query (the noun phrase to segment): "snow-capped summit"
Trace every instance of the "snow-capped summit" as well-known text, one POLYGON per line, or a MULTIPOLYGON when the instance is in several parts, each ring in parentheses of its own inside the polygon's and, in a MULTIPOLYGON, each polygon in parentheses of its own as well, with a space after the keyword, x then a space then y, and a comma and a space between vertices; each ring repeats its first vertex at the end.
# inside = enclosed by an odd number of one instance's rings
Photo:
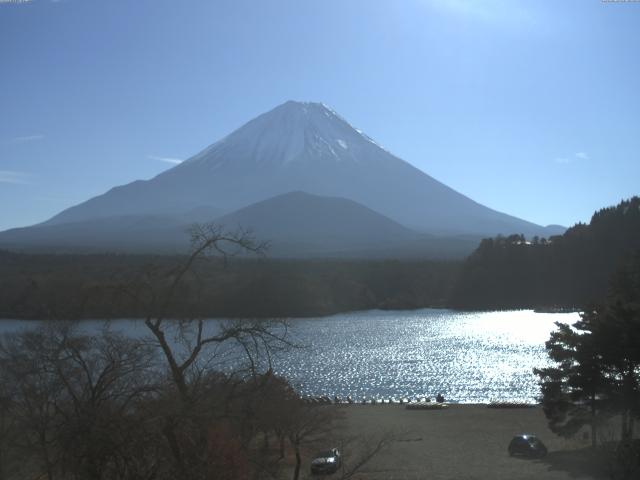
POLYGON ((359 203, 407 227, 430 233, 489 235, 519 233, 530 235, 548 235, 543 227, 490 209, 455 191, 387 151, 324 104, 289 101, 259 116, 184 162, 147 181, 138 181, 112 189, 104 194, 62 212, 45 223, 56 224, 123 215, 178 215, 204 206, 228 212, 289 192, 300 191, 315 195, 346 198, 359 203))
POLYGON ((196 163, 206 163, 211 168, 219 168, 227 163, 241 161, 249 163, 271 165, 276 167, 286 165, 293 162, 306 162, 319 161, 330 162, 359 161, 374 142, 360 131, 354 128, 333 110, 322 103, 289 101, 257 117, 226 137, 207 148, 184 163, 185 166, 196 163), (227 155, 228 151, 233 151, 234 157, 227 155))

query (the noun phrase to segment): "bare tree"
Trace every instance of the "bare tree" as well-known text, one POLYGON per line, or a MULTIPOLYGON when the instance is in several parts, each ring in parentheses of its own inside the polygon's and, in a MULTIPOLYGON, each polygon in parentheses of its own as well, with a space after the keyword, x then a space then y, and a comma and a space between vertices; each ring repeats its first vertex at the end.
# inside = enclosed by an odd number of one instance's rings
MULTIPOLYGON (((18 462, 15 462, 13 452, 15 445, 12 444, 11 439, 15 438, 16 432, 16 424, 14 415, 16 391, 15 390, 15 384, 11 382, 7 375, 0 375, 0 480, 5 480, 11 477, 14 471, 18 469, 18 462)), ((3 362, 0 362, 0 371, 7 367, 3 362)))
POLYGON ((281 403, 281 407, 286 413, 286 418, 279 419, 279 423, 286 428, 289 441, 294 451, 295 458, 294 469, 292 479, 296 480, 300 478, 303 457, 303 450, 321 445, 325 450, 330 446, 338 446, 342 453, 342 460, 338 478, 349 479, 362 472, 363 468, 375 457, 392 443, 403 438, 404 434, 400 432, 384 431, 371 435, 344 435, 343 412, 342 407, 334 405, 319 405, 303 403, 299 398, 290 401, 281 403))
POLYGON ((400 432, 384 431, 371 436, 356 435, 342 440, 341 444, 345 454, 345 459, 342 465, 341 473, 339 478, 343 480, 349 479, 362 472, 363 469, 370 461, 394 442, 402 440, 406 434, 400 432))
POLYGON ((3 338, 0 347, 0 360, 3 383, 14 385, 6 404, 11 409, 5 414, 11 416, 16 423, 18 435, 12 439, 12 447, 20 458, 27 460, 36 472, 41 470, 44 477, 50 480, 54 479, 56 467, 59 463, 60 451, 56 444, 54 433, 59 424, 57 405, 63 395, 63 385, 58 380, 53 369, 43 361, 44 345, 48 337, 43 331, 27 331, 20 334, 8 335, 3 338))
POLYGON ((162 351, 172 379, 181 399, 188 404, 192 395, 191 389, 198 385, 196 381, 202 372, 202 357, 206 356, 204 363, 212 363, 211 356, 219 352, 220 344, 235 343, 246 356, 251 372, 255 374, 261 356, 265 356, 269 363, 271 352, 288 345, 286 323, 261 320, 236 320, 221 322, 209 327, 203 318, 194 313, 185 318, 169 319, 177 297, 184 293, 187 282, 191 291, 187 293, 196 299, 207 293, 202 291, 197 267, 212 255, 224 263, 231 257, 244 253, 264 255, 268 244, 257 242, 248 230, 227 231, 217 224, 196 224, 191 229, 191 252, 184 262, 168 271, 147 271, 144 278, 131 285, 121 286, 121 291, 145 303, 143 307, 146 311, 144 323, 162 351), (173 342, 168 337, 173 334, 173 342))
POLYGON ((135 340, 107 331, 91 336, 77 333, 72 324, 50 323, 39 328, 5 337, 0 345, 0 355, 5 381, 12 381, 15 387, 12 397, 13 406, 11 413, 17 424, 16 446, 26 458, 38 459, 31 464, 42 469, 44 475, 50 480, 59 475, 71 475, 89 479, 127 478, 122 466, 127 462, 137 426, 131 413, 135 403, 155 389, 149 367, 153 353, 135 340))
MULTIPOLYGON (((241 480, 277 478, 287 461, 287 448, 291 448, 295 457, 294 478, 299 478, 307 447, 337 438, 332 430, 340 408, 306 405, 285 379, 272 373, 272 356, 293 346, 286 321, 245 319, 206 321, 197 302, 208 294, 200 280, 207 270, 241 253, 263 255, 267 245, 257 243, 247 231, 228 232, 215 225, 199 225, 192 230, 192 252, 179 266, 151 265, 132 280, 114 285, 111 291, 134 302, 144 314, 145 338, 130 338, 106 329, 93 335, 83 334, 74 323, 55 322, 6 337, 0 346, 0 433, 14 434, 0 438, 0 480, 7 469, 6 454, 21 461, 23 468, 11 478, 46 478, 50 480, 143 480, 232 478, 241 480), (273 449, 269 438, 278 439, 273 449)), ((341 475, 349 479, 387 443, 356 440, 339 444, 358 445, 341 475)))
POLYGON ((302 448, 305 443, 310 443, 316 441, 320 438, 326 438, 330 433, 338 412, 334 409, 306 404, 298 401, 295 405, 287 405, 290 416, 287 423, 285 424, 289 440, 293 448, 295 456, 295 463, 293 475, 293 480, 299 480, 302 460, 302 448))
MULTIPOLYGON (((268 244, 257 242, 247 230, 228 231, 216 224, 194 225, 191 231, 192 247, 190 254, 183 263, 168 270, 159 268, 147 268, 136 281, 120 286, 119 291, 135 300, 144 312, 144 324, 161 352, 167 367, 168 375, 175 390, 175 400, 165 403, 162 432, 174 462, 176 474, 186 478, 198 478, 206 476, 206 465, 211 453, 205 440, 210 430, 223 419, 236 415, 235 422, 250 426, 240 438, 240 443, 246 451, 254 431, 250 409, 242 413, 228 407, 241 394, 252 396, 255 392, 240 386, 246 378, 257 378, 259 373, 271 368, 272 353, 290 347, 286 322, 274 320, 239 319, 209 322, 199 314, 198 301, 207 295, 200 280, 202 272, 220 263, 224 266, 231 257, 241 254, 264 255, 268 244), (219 376, 212 382, 211 371, 232 366, 232 373, 221 382, 219 376), (186 303, 188 308, 177 308, 176 305, 186 303)), ((228 431, 227 426, 217 431, 228 431)), ((167 392, 166 399, 173 394, 167 392)))

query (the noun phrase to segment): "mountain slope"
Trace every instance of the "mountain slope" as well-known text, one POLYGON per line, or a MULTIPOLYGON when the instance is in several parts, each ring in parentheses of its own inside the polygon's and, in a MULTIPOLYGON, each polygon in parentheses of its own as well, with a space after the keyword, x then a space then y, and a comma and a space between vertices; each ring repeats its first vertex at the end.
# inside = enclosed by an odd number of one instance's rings
POLYGON ((353 201, 341 198, 316 196, 302 192, 292 192, 287 194, 277 196, 241 209, 231 214, 219 218, 215 221, 232 229, 237 227, 250 229, 257 238, 270 241, 270 254, 289 256, 355 252, 359 250, 374 251, 378 249, 397 249, 418 241, 425 237, 353 201))
POLYGON ((194 221, 214 221, 229 230, 240 228, 251 230, 257 240, 269 242, 268 256, 273 257, 304 258, 319 257, 370 258, 460 258, 470 253, 477 245, 479 238, 441 238, 415 232, 380 214, 351 200, 313 195, 302 192, 292 192, 265 200, 218 218, 203 218, 212 211, 203 207, 182 218, 144 214, 108 217, 57 224, 49 224, 0 232, 0 247, 26 251, 84 252, 183 253, 188 250, 190 237, 188 231, 194 221))
POLYGON ((64 253, 71 252, 89 252, 122 251, 140 253, 183 253, 188 244, 187 224, 170 216, 157 216, 144 214, 97 218, 57 224, 42 224, 30 227, 12 229, 0 233, 0 247, 21 251, 38 251, 64 253))
POLYGON ((258 117, 183 163, 147 181, 138 181, 112 189, 104 194, 62 212, 45 223, 57 224, 111 216, 174 214, 193 209, 201 205, 213 205, 225 211, 232 211, 290 191, 302 191, 318 195, 351 199, 410 228, 437 234, 454 234, 489 235, 517 233, 546 236, 549 232, 543 227, 487 208, 448 187, 385 150, 326 106, 316 103, 288 102, 258 117))

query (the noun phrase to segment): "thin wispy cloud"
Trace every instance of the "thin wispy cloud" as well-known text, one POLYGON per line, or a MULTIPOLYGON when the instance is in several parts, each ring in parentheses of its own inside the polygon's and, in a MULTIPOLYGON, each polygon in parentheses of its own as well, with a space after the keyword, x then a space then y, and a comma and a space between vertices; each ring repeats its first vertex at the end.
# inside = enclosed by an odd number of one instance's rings
POLYGON ((0 183, 12 184, 21 185, 27 185, 31 183, 29 180, 29 176, 27 173, 16 171, 0 170, 0 183))
POLYGON ((578 160, 587 160, 590 158, 587 153, 583 152, 578 152, 571 156, 559 157, 557 157, 553 160, 557 163, 562 164, 568 164, 578 160))
POLYGON ((40 134, 32 134, 34 135, 21 136, 15 137, 9 141, 12 143, 25 143, 43 140, 45 138, 44 135, 40 134))
POLYGON ((150 159, 159 161, 175 165, 179 164, 183 162, 183 159, 174 158, 170 157, 166 157, 151 155, 148 156, 149 160, 150 159))
POLYGON ((63 0, 42 0, 38 1, 30 0, 0 0, 0 6, 17 5, 28 5, 40 3, 54 3, 52 4, 62 3, 63 0))
MULTIPOLYGON (((41 0, 38 2, 34 2, 34 0, 0 0, 0 5, 19 5, 24 4, 41 3, 45 3, 45 0, 41 0)), ((60 3, 64 0, 48 0, 47 3, 60 3)))

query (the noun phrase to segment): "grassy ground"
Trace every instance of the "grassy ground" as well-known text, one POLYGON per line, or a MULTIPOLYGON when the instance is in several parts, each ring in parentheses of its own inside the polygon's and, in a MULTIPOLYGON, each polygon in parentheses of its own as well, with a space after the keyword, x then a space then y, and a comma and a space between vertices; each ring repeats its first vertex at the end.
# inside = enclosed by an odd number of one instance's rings
MULTIPOLYGON (((362 439, 372 439, 384 432, 391 431, 402 432, 402 440, 393 442, 363 467, 356 478, 363 479, 430 479, 434 480, 509 479, 513 480, 526 479, 587 479, 606 478, 605 472, 590 452, 589 439, 582 437, 575 440, 565 440, 556 436, 548 430, 543 412, 540 408, 516 409, 491 409, 481 405, 454 405, 443 411, 410 411, 399 405, 379 405, 375 406, 343 406, 344 416, 339 422, 343 428, 342 435, 357 436, 362 439), (544 459, 529 459, 510 457, 507 453, 507 447, 512 436, 521 433, 536 433, 548 447, 549 453, 544 459)), ((348 465, 350 452, 345 448, 345 464, 348 465)), ((307 476, 308 459, 304 459, 303 470, 307 476)), ((340 474, 329 476, 339 478, 340 474)))

